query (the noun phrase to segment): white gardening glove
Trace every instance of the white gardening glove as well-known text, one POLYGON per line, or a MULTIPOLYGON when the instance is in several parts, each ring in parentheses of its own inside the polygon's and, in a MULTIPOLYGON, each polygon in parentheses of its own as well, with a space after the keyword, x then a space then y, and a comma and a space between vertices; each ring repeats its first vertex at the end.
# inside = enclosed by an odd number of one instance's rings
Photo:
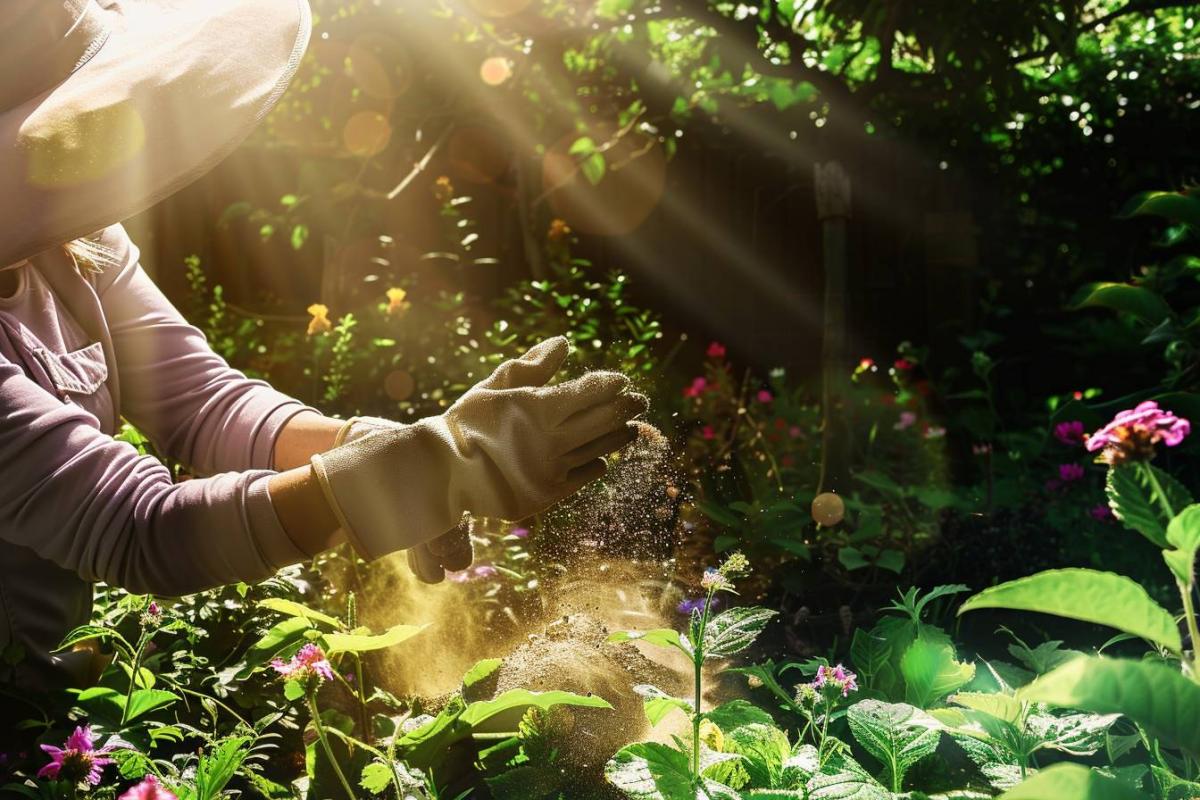
POLYGON ((514 520, 535 514, 605 473, 603 457, 637 438, 629 422, 646 409, 646 398, 628 392, 628 378, 612 372, 594 372, 554 386, 546 386, 570 351, 566 338, 558 337, 535 346, 521 358, 503 363, 490 377, 467 392, 443 414, 352 441, 311 459, 330 506, 355 549, 368 560, 430 541, 460 523, 464 513, 514 520))
MULTIPOLYGON (((433 584, 440 583, 444 578, 446 572, 466 569, 474 560, 468 520, 464 519, 458 526, 436 538, 409 548, 406 552, 408 565, 413 574, 423 582, 433 584)), ((346 422, 337 433, 334 443, 335 447, 381 432, 405 427, 404 423, 376 417, 353 417, 346 422)))

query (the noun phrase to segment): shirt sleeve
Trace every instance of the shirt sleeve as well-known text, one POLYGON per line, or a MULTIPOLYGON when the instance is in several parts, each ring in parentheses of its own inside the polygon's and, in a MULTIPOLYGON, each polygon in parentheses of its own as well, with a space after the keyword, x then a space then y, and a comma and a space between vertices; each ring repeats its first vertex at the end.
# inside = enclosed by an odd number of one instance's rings
POLYGON ((270 472, 258 470, 222 474, 175 484, 163 464, 102 432, 95 417, 74 405, 60 401, 28 378, 20 367, 0 357, 0 483, 0 538, 22 546, 90 581, 100 580, 135 591, 177 596, 240 580, 255 581, 270 576, 278 567, 304 559, 278 523, 266 491, 270 472))
POLYGON ((119 224, 103 231, 98 242, 113 254, 119 266, 110 268, 97 279, 97 290, 108 324, 116 357, 121 394, 121 414, 152 440, 158 451, 187 465, 197 475, 211 475, 219 472, 272 468, 274 443, 290 418, 307 407, 296 400, 233 369, 210 348, 202 332, 187 323, 139 265, 139 251, 119 224))

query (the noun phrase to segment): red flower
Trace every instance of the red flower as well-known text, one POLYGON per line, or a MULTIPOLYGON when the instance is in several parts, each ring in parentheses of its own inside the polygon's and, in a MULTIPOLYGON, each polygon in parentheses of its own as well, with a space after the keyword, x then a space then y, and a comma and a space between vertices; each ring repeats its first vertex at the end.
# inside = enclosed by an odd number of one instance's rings
POLYGON ((906 371, 911 370, 914 366, 914 364, 905 358, 900 358, 894 361, 894 368, 901 371, 906 371))
POLYGON ((702 437, 706 440, 710 440, 715 439, 716 435, 714 428, 710 425, 705 425, 702 430, 702 437))
POLYGON ((718 359, 724 358, 726 354, 726 349, 724 345, 715 341, 710 343, 707 349, 706 354, 709 358, 718 359))
POLYGON ((756 399, 761 403, 766 404, 772 402, 774 398, 771 392, 765 389, 762 389, 757 392, 756 399))
POLYGON ((695 377, 691 385, 683 390, 684 397, 691 398, 697 398, 708 389, 708 383, 705 377, 695 377))

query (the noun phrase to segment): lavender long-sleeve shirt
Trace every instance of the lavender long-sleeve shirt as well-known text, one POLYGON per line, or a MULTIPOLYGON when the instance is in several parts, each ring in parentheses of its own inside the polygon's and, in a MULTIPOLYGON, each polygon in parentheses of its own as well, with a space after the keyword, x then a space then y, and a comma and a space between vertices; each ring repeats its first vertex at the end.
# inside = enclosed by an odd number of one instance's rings
POLYGON ((94 581, 103 581, 138 592, 178 595, 241 580, 255 581, 304 558, 278 523, 266 491, 276 436, 304 405, 232 369, 209 348, 201 332, 186 323, 139 266, 137 250, 120 225, 99 233, 98 243, 112 253, 114 263, 97 276, 82 276, 64 252, 49 252, 18 267, 18 290, 0 301, 0 648, 19 643, 29 660, 26 676, 47 672, 64 659, 48 655, 70 628, 88 621, 94 581), (163 464, 112 438, 123 416, 148 436, 159 451, 189 466, 200 478, 175 484, 163 464))

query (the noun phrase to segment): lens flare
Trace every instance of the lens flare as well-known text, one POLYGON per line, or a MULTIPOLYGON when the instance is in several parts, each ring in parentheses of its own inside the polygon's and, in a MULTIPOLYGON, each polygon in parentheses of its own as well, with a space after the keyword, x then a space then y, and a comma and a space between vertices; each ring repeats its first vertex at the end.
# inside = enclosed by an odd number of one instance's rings
POLYGON ((480 68, 480 76, 482 81, 489 86, 498 86, 506 82, 513 75, 512 64, 507 58, 496 56, 483 61, 480 68))
POLYGON ((831 527, 841 522, 845 515, 845 504, 841 497, 830 491, 817 495, 814 499, 811 506, 812 517, 817 524, 823 527, 831 527))
POLYGON ((355 156, 366 157, 374 156, 386 149, 392 134, 392 129, 387 117, 376 111, 363 111, 353 115, 346 123, 343 129, 343 142, 347 150, 355 156))

